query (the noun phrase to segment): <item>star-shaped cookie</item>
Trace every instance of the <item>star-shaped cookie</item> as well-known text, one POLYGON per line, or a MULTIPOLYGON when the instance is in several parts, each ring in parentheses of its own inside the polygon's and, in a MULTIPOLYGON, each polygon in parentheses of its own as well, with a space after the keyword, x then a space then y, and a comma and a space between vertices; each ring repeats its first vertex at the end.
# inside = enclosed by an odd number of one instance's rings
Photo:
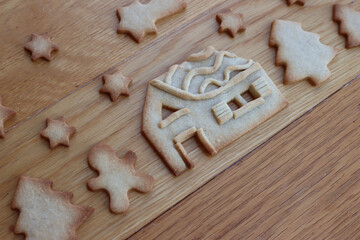
POLYGON ((88 158, 88 162, 91 168, 99 172, 99 176, 88 181, 88 187, 92 190, 104 190, 110 195, 110 210, 115 213, 120 213, 126 211, 129 207, 129 201, 127 193, 131 188, 143 193, 149 192, 153 187, 154 180, 152 176, 146 174, 140 173, 135 170, 136 154, 130 150, 123 158, 119 159, 112 148, 107 145, 100 144, 93 147, 90 151, 88 158))
POLYGON ((245 31, 246 29, 243 19, 243 15, 241 13, 237 14, 234 14, 231 10, 227 10, 227 12, 223 13, 217 14, 216 18, 219 24, 220 24, 219 31, 220 33, 225 32, 226 32, 231 35, 230 36, 234 38, 236 34, 236 33, 245 31))
POLYGON ((306 1, 307 0, 287 0, 287 3, 290 7, 290 5, 297 4, 303 6, 305 5, 306 1))
POLYGON ((34 34, 34 32, 31 36, 31 41, 26 44, 24 48, 29 51, 31 52, 31 57, 32 61, 34 61, 40 58, 43 58, 50 62, 51 59, 51 52, 54 51, 58 50, 58 47, 51 40, 51 39, 50 35, 46 34, 42 35, 34 34))
POLYGON ((304 31, 299 23, 291 21, 277 19, 273 22, 270 39, 270 46, 277 47, 276 65, 281 65, 286 67, 284 78, 284 83, 295 83, 300 81, 307 80, 313 85, 318 85, 327 80, 331 75, 331 73, 327 66, 337 54, 337 50, 330 46, 325 45, 320 42, 320 35, 310 32, 304 31))
POLYGON ((143 37, 147 34, 157 34, 157 29, 155 24, 157 20, 161 19, 176 13, 186 8, 186 3, 182 0, 153 0, 146 4, 143 4, 136 0, 129 5, 118 9, 117 12, 120 22, 118 27, 117 32, 120 33, 130 34, 138 43, 142 41, 143 37))
POLYGON ((346 48, 351 48, 360 46, 360 12, 354 10, 352 6, 350 5, 335 4, 333 10, 333 18, 335 22, 339 23, 339 34, 344 35, 346 38, 346 48))
POLYGON ((70 137, 76 132, 76 128, 75 127, 71 127, 66 124, 65 119, 64 117, 59 118, 61 119, 55 120, 48 118, 46 120, 47 128, 45 129, 40 133, 42 137, 43 137, 49 140, 50 148, 52 149, 61 144, 62 145, 69 147, 70 145, 70 137))
POLYGON ((5 138, 5 134, 4 123, 8 120, 15 116, 16 112, 9 108, 2 105, 1 95, 0 97, 0 138, 5 138))
POLYGON ((18 182, 17 189, 12 204, 12 209, 18 209, 20 213, 14 229, 15 234, 25 234, 27 239, 69 239, 76 240, 76 229, 79 228, 82 223, 90 217, 94 210, 93 208, 76 205, 72 204, 73 193, 67 192, 54 191, 52 188, 52 182, 48 180, 44 179, 22 176, 18 182))
POLYGON ((112 101, 116 101, 120 96, 120 95, 124 95, 129 96, 129 90, 128 88, 132 81, 132 79, 124 76, 120 71, 116 71, 114 74, 110 75, 104 75, 103 78, 104 85, 103 86, 100 90, 99 92, 102 93, 108 93, 110 96, 112 101))

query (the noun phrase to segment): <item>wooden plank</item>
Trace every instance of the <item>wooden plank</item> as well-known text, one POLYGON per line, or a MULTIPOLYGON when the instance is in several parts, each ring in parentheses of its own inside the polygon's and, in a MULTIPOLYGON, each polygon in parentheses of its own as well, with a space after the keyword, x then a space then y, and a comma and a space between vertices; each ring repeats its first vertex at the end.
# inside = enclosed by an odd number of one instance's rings
POLYGON ((306 8, 288 8, 281 0, 274 2, 229 0, 216 7, 213 12, 203 16, 194 22, 131 59, 121 64, 120 68, 125 74, 134 78, 130 98, 122 97, 117 103, 111 103, 107 96, 98 94, 101 85, 101 78, 96 79, 56 104, 48 108, 8 133, 6 141, 1 140, 0 157, 1 161, 0 170, 1 179, 0 202, 0 238, 8 238, 14 236, 8 229, 9 225, 15 223, 17 215, 9 207, 19 175, 23 174, 53 179, 55 189, 74 192, 76 203, 92 206, 96 209, 95 213, 78 232, 80 239, 121 239, 128 236, 185 197, 277 132, 327 97, 353 78, 358 75, 356 68, 359 64, 360 49, 344 50, 344 41, 337 33, 337 26, 331 20, 331 8, 334 1, 314 1, 313 5, 306 8), (240 55, 260 62, 278 87, 290 101, 289 107, 264 124, 244 136, 216 156, 211 158, 197 148, 189 154, 198 161, 195 168, 176 178, 171 175, 149 144, 140 133, 142 110, 148 81, 163 73, 174 63, 181 62, 191 53, 202 49, 208 45, 213 45, 219 49, 227 49, 240 55), (321 33, 323 42, 338 47, 340 52, 330 67, 333 72, 332 78, 320 88, 311 87, 307 82, 289 86, 282 85, 282 69, 274 66, 275 50, 268 47, 268 41, 271 22, 278 17, 304 22, 304 29, 321 33), (86 188, 86 181, 95 175, 87 166, 86 158, 89 148, 100 141, 111 145, 121 155, 130 149, 138 154, 137 168, 141 171, 155 176, 155 187, 151 193, 144 195, 134 192, 130 193, 131 206, 127 214, 113 215, 108 212, 108 199, 105 193, 91 193, 86 188), (70 149, 60 148, 50 151, 45 141, 39 138, 39 133, 44 127, 46 117, 56 117, 65 115, 70 125, 77 126, 78 132, 72 140, 70 149), (226 35, 214 33, 218 27, 215 18, 216 13, 230 7, 237 12, 247 12, 249 28, 247 32, 234 40, 226 35))
POLYGON ((130 239, 301 239, 360 239, 360 138, 360 78, 321 104, 278 134, 269 142, 259 148, 213 179, 207 184, 172 208, 163 215, 132 236, 130 239))
POLYGON ((65 3, 61 1, 25 0, 2 0, 0 4, 0 13, 2 21, 0 23, 0 48, 1 52, 0 59, 0 71, 2 76, 0 80, 0 92, 5 102, 18 112, 17 118, 9 122, 6 126, 12 126, 22 121, 65 96, 90 80, 98 76, 108 69, 138 53, 175 31, 223 1, 224 0, 198 0, 194 1, 186 0, 188 7, 184 12, 172 16, 165 20, 160 20, 157 24, 159 31, 159 35, 147 36, 142 43, 138 44, 125 34, 118 35, 116 31, 119 21, 116 15, 116 9, 131 2, 133 0, 111 0, 105 1, 99 0, 87 1, 69 0, 65 3), (59 52, 53 55, 53 61, 49 63, 40 59, 34 63, 30 60, 29 55, 23 48, 33 32, 41 34, 48 32, 54 37, 54 41, 60 48, 59 52))

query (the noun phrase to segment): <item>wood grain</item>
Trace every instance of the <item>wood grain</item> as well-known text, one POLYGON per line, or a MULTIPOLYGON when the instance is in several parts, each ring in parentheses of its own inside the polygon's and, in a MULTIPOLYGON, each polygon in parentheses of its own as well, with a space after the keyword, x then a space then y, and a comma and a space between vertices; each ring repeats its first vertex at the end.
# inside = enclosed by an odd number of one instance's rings
MULTIPOLYGON (((78 230, 79 239, 122 239, 132 234, 211 179, 240 158, 323 100, 359 74, 357 67, 360 62, 360 49, 344 50, 344 39, 337 34, 337 25, 331 21, 331 8, 334 1, 313 1, 307 8, 295 7, 288 8, 282 0, 271 1, 253 0, 228 0, 213 8, 191 23, 184 26, 175 33, 171 34, 123 62, 113 63, 126 75, 134 78, 130 97, 124 97, 112 104, 107 95, 99 95, 98 91, 102 84, 101 77, 96 78, 55 104, 48 107, 35 116, 8 132, 6 140, 0 140, 0 187, 0 239, 8 239, 14 236, 8 227, 16 222, 17 214, 9 208, 18 178, 21 174, 47 178, 54 181, 54 189, 74 192, 74 203, 91 206, 96 209, 92 217, 78 230), (196 168, 176 178, 171 175, 160 159, 140 132, 142 110, 148 81, 167 71, 170 66, 183 61, 190 53, 200 50, 209 45, 234 52, 241 56, 260 62, 290 103, 289 107, 264 124, 244 136, 212 158, 204 154, 196 147, 189 155, 197 160, 196 168), (307 82, 286 86, 282 85, 283 68, 274 67, 275 50, 268 47, 268 42, 271 22, 277 17, 302 22, 305 30, 320 33, 323 42, 339 48, 339 54, 330 65, 333 74, 330 80, 318 88, 311 87, 307 82), (138 156, 137 167, 139 171, 153 175, 155 179, 155 187, 151 193, 145 195, 134 192, 130 193, 130 209, 126 214, 114 215, 108 211, 108 198, 105 193, 94 193, 87 190, 85 182, 96 174, 88 168, 86 159, 88 151, 93 145, 100 142, 111 145, 120 156, 130 149, 136 152, 138 156), (75 126, 79 131, 71 140, 71 147, 49 150, 46 141, 39 137, 39 133, 45 126, 46 117, 56 118, 63 114, 71 126, 75 126), (228 35, 217 33, 218 25, 215 19, 216 13, 230 8, 235 12, 243 12, 249 26, 247 32, 239 35, 233 40, 228 35)), ((46 96, 55 96, 57 87, 53 87, 46 96)), ((99 65, 102 59, 98 53, 94 57, 99 65)), ((33 89, 28 87, 26 91, 30 93, 33 89)), ((351 1, 341 1, 347 4, 351 1)))
POLYGON ((347 240, 360 239, 360 103, 360 78, 349 85, 283 130, 267 143, 263 145, 222 173, 134 235, 129 239, 278 239, 338 239, 347 240))
POLYGON ((106 1, 98 0, 87 1, 75 0, 62 1, 26 0, 0 0, 0 41, 1 45, 0 64, 0 71, 2 76, 0 80, 0 92, 5 102, 18 112, 17 118, 8 123, 7 126, 12 126, 26 119, 42 109, 50 105, 109 69, 130 57, 135 55, 188 23, 210 9, 222 2, 222 0, 208 0, 187 1, 188 9, 158 22, 159 35, 146 36, 144 40, 140 45, 126 35, 115 33, 119 22, 116 13, 116 8, 129 4, 132 0, 110 0, 106 1), (53 59, 50 63, 43 60, 31 62, 29 55, 24 49, 25 43, 29 41, 31 33, 43 34, 48 32, 60 49, 57 53, 52 55, 53 59))

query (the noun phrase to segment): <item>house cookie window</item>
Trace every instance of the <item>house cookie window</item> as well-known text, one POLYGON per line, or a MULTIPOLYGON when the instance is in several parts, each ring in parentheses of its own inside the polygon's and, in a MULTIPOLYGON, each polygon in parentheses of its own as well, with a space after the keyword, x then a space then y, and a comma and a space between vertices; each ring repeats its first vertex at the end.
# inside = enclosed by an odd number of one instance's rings
POLYGON ((212 107, 212 111, 214 116, 219 124, 221 125, 232 119, 236 119, 242 116, 257 107, 265 103, 265 99, 264 98, 272 93, 271 89, 263 78, 259 78, 250 85, 248 90, 240 94, 228 102, 222 101, 216 105, 212 107))

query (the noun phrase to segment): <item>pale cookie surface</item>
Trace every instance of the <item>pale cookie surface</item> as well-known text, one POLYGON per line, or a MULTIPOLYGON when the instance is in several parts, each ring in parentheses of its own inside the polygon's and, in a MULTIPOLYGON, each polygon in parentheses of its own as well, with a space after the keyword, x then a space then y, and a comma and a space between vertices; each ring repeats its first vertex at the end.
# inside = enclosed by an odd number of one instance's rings
POLYGON ((117 11, 120 21, 117 32, 120 33, 130 34, 137 42, 141 42, 144 36, 148 34, 157 34, 157 29, 155 24, 157 20, 161 19, 176 13, 186 8, 186 3, 182 0, 153 0, 146 4, 141 4, 138 0, 134 0, 130 5, 118 9, 117 11))
POLYGON ((220 24, 219 31, 220 33, 225 32, 227 32, 230 36, 234 38, 236 34, 236 33, 245 31, 246 29, 243 19, 243 15, 241 14, 234 14, 231 10, 227 10, 227 12, 223 13, 217 14, 216 18, 219 24, 220 24))
POLYGON ((306 0, 286 0, 288 5, 298 4, 299 5, 304 6, 306 2, 306 0))
POLYGON ((346 38, 346 48, 351 48, 360 46, 360 12, 354 10, 352 6, 350 5, 346 5, 336 4, 334 5, 333 14, 333 18, 335 22, 339 23, 339 32, 340 34, 345 36, 346 38))
POLYGON ((226 51, 217 51, 214 47, 209 47, 203 51, 192 55, 183 64, 171 66, 168 72, 149 82, 143 114, 142 131, 175 175, 179 175, 187 169, 194 166, 194 162, 182 144, 192 137, 197 137, 209 155, 215 155, 219 151, 287 106, 288 103, 260 65, 254 61, 238 57, 234 54, 226 51), (171 109, 175 112, 163 119, 162 113, 163 109, 171 109))
POLYGON ((335 56, 337 52, 335 48, 325 45, 320 42, 320 35, 313 33, 304 31, 301 27, 300 23, 278 19, 273 22, 270 39, 270 46, 277 47, 276 65, 281 65, 286 67, 284 78, 284 83, 295 83, 300 81, 307 80, 313 85, 317 85, 329 79, 331 73, 327 66, 335 56))
POLYGON ((16 112, 9 108, 2 105, 1 95, 0 98, 0 138, 5 138, 5 134, 4 123, 16 115, 16 112))
POLYGON ((115 213, 121 213, 128 210, 129 206, 128 190, 133 189, 143 193, 149 192, 153 188, 154 180, 152 176, 137 172, 135 169, 136 156, 134 152, 130 151, 122 158, 118 158, 113 150, 110 146, 102 144, 98 144, 91 149, 88 158, 88 162, 91 167, 99 173, 99 176, 88 181, 88 187, 92 190, 105 190, 108 194, 110 198, 110 210, 115 213))
POLYGON ((120 95, 124 95, 129 96, 129 85, 131 84, 132 80, 133 79, 124 76, 120 71, 116 71, 114 74, 110 75, 104 75, 103 78, 104 85, 103 86, 99 91, 101 93, 107 93, 109 94, 112 101, 116 101, 120 96, 120 95))
POLYGON ((27 240, 38 240, 42 239, 51 240, 77 240, 75 231, 94 211, 92 208, 75 205, 71 203, 73 197, 73 193, 54 191, 52 188, 52 182, 48 180, 30 177, 22 176, 19 181, 15 195, 12 204, 12 209, 18 209, 20 213, 14 230, 16 234, 25 234, 27 240))
POLYGON ((59 145, 63 145, 69 147, 70 145, 70 137, 74 134, 76 133, 76 129, 77 128, 68 126, 66 122, 64 117, 62 117, 57 120, 55 120, 48 118, 46 120, 47 127, 40 133, 42 137, 43 137, 49 140, 49 145, 51 149, 55 148, 59 145))
POLYGON ((54 51, 58 50, 58 49, 57 45, 52 42, 51 39, 50 35, 46 34, 43 35, 33 34, 31 36, 31 41, 26 44, 24 48, 27 50, 31 52, 31 59, 34 61, 40 58, 43 58, 49 61, 51 60, 51 52, 54 51))

